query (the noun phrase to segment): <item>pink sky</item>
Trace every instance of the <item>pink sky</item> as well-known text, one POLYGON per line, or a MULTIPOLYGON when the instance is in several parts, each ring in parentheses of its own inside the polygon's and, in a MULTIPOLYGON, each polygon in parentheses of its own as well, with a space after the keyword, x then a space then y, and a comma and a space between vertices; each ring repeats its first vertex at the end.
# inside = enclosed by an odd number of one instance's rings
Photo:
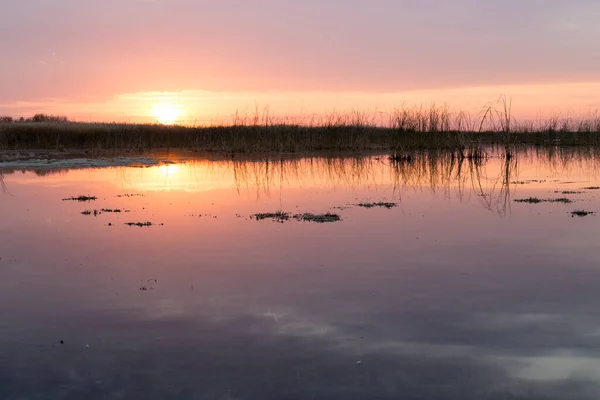
POLYGON ((41 112, 60 113, 74 119, 97 120, 151 120, 166 109, 175 111, 181 120, 215 120, 267 105, 275 115, 291 116, 357 109, 368 111, 393 109, 408 104, 448 103, 451 107, 477 109, 503 94, 513 98, 515 115, 525 117, 558 112, 580 115, 600 108, 600 55, 595 38, 600 37, 600 5, 597 1, 527 0, 484 1, 480 0, 301 0, 223 0, 219 1, 165 0, 106 0, 99 2, 75 0, 20 0, 3 5, 3 20, 0 28, 3 56, 0 66, 0 114, 18 116, 41 112))

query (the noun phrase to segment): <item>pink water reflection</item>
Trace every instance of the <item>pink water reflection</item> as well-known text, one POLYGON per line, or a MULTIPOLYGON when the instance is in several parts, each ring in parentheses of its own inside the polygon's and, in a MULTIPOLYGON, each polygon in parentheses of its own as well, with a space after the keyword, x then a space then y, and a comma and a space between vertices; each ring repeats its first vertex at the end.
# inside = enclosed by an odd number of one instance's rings
MULTIPOLYGON (((233 387, 241 398, 299 393, 307 386, 319 394, 327 387, 339 394, 348 376, 356 393, 376 392, 389 399, 407 390, 397 373, 410 377, 418 394, 429 390, 422 379, 429 373, 443 377, 461 365, 465 372, 454 375, 454 384, 466 389, 483 388, 490 382, 517 382, 537 393, 559 387, 577 373, 582 390, 596 390, 595 368, 581 368, 600 364, 600 356, 588 351, 600 326, 596 311, 600 305, 597 245, 598 217, 572 218, 568 212, 578 208, 599 212, 597 191, 580 189, 598 184, 596 157, 556 158, 528 154, 508 165, 499 157, 478 165, 466 163, 460 169, 449 159, 395 166, 384 157, 367 159, 304 159, 282 162, 242 162, 194 160, 156 167, 75 170, 41 176, 31 172, 4 173, 4 182, 10 194, 1 195, 0 252, 0 364, 20 372, 5 375, 6 388, 23 388, 24 380, 48 373, 71 393, 94 393, 90 397, 119 393, 143 393, 149 398, 172 395, 177 384, 194 394, 210 389, 222 396, 233 387), (280 210, 292 212, 338 212, 344 220, 330 225, 291 221, 284 224, 250 219, 251 214, 280 210), (563 191, 582 191, 568 196, 575 204, 520 204, 512 200, 525 197, 556 198, 563 191), (365 209, 354 206, 361 201, 396 201, 399 207, 365 209), (97 195, 96 202, 80 203, 61 199, 82 194, 97 195), (81 211, 106 208, 131 211, 84 216, 81 211), (116 378, 134 376, 142 364, 145 372, 136 384, 116 378), (130 221, 152 221, 155 226, 141 228, 124 225, 130 221), (181 378, 182 371, 192 371, 200 380, 181 378), (364 381, 365 373, 378 379, 364 381)), ((441 390, 437 398, 452 398, 441 390)))

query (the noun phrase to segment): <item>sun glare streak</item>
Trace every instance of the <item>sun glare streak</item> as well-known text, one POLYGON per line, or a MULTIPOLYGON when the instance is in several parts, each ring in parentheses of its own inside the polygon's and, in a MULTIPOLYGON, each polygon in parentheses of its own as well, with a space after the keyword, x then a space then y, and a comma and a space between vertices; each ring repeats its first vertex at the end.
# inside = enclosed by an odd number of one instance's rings
POLYGON ((179 105, 172 103, 168 103, 166 102, 157 104, 153 107, 151 111, 151 115, 156 118, 157 122, 161 124, 167 125, 171 125, 175 123, 184 113, 182 109, 179 105))

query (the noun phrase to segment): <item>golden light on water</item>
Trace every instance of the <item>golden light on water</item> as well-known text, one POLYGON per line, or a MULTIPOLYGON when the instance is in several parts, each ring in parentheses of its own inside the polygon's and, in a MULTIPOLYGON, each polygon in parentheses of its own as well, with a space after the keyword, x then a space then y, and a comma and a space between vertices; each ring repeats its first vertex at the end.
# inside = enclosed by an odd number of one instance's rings
POLYGON ((184 114, 183 109, 178 105, 174 103, 168 102, 157 103, 151 110, 151 115, 156 118, 157 122, 161 124, 167 125, 171 125, 178 121, 184 114))
POLYGON ((180 166, 176 164, 170 164, 166 165, 163 165, 159 167, 158 166, 160 173, 163 177, 172 177, 178 173, 180 172, 180 166))

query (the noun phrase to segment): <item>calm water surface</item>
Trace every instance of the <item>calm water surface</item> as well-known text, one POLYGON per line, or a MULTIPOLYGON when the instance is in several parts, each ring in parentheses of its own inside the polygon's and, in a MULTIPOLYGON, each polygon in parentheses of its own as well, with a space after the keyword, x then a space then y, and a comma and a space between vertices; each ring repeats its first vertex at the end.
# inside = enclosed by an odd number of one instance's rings
POLYGON ((600 224, 597 216, 571 217, 571 210, 600 211, 600 190, 581 189, 600 184, 598 158, 587 155, 566 156, 528 153, 508 161, 494 157, 480 164, 433 157, 393 166, 386 158, 346 159, 311 158, 283 161, 222 161, 190 160, 148 168, 126 167, 53 171, 3 170, 0 216, 0 399, 561 399, 597 399, 600 395, 600 224), (342 222, 329 223, 256 221, 251 214, 278 211, 340 214, 342 222), (513 200, 532 196, 542 199, 569 198, 575 203, 518 203, 513 200), (398 203, 395 208, 361 208, 355 204, 382 201, 398 203), (85 194, 99 197, 86 203, 61 199, 85 194), (80 214, 104 208, 121 209, 122 213, 80 214), (153 222, 151 227, 130 227, 125 222, 153 222))

